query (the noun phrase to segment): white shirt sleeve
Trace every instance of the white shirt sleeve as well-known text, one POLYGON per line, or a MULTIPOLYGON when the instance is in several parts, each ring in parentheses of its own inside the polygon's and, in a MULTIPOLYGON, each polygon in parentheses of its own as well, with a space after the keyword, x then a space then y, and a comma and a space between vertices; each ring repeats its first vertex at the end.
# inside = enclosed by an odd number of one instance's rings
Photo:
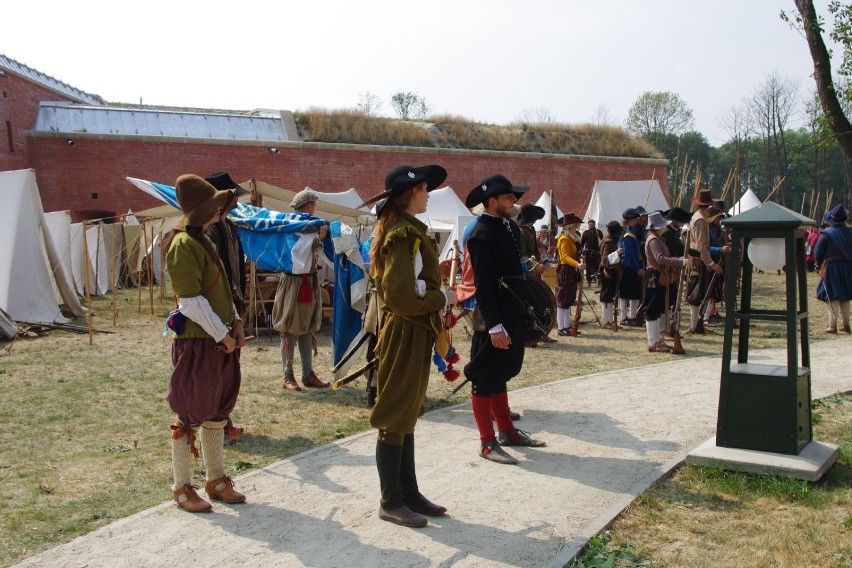
POLYGON ((208 301, 203 295, 186 298, 179 298, 179 310, 188 318, 200 326, 218 343, 228 334, 228 329, 218 316, 212 309, 208 301))

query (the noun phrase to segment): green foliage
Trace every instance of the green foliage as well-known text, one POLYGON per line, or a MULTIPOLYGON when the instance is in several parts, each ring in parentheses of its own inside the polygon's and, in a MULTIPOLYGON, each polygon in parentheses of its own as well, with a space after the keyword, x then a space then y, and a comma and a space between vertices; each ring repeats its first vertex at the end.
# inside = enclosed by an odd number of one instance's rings
POLYGON ((583 555, 566 565, 566 568, 612 568, 616 567, 629 568, 653 565, 652 561, 637 555, 627 546, 617 546, 611 540, 607 532, 595 536, 590 539, 583 555))
POLYGON ((627 125, 629 130, 637 135, 654 138, 658 136, 673 135, 679 135, 691 129, 694 124, 694 120, 692 110, 678 94, 670 92, 660 92, 646 91, 635 101, 628 112, 627 125))

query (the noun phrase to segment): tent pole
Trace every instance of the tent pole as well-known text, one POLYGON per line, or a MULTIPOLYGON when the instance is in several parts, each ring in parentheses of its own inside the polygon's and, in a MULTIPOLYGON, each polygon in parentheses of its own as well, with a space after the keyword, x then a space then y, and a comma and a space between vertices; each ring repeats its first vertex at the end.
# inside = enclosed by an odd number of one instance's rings
MULTIPOLYGON (((165 302, 165 285, 164 287, 165 273, 164 264, 161 256, 161 262, 159 268, 159 278, 160 294, 161 304, 165 302)), ((163 236, 162 229, 163 225, 162 222, 159 225, 158 235, 157 246, 162 246, 162 240, 163 236)), ((154 252, 152 245, 152 259, 154 252)))
POLYGON ((154 316, 154 304, 153 277, 153 250, 154 232, 154 228, 152 225, 151 230, 151 239, 152 247, 151 262, 148 263, 148 272, 149 294, 150 314, 154 316))
MULTIPOLYGON (((141 280, 142 276, 142 267, 140 266, 138 287, 137 290, 137 306, 138 314, 141 314, 141 292, 143 285, 141 280)), ((148 248, 147 241, 147 237, 146 222, 142 222, 141 230, 142 234, 143 244, 145 252, 145 255, 147 255, 148 248)), ((143 260, 145 257, 143 255, 143 260)))
POLYGON ((116 241, 117 237, 117 233, 113 229, 113 251, 111 256, 112 288, 112 304, 113 326, 117 326, 117 293, 116 291, 118 278, 117 273, 118 269, 114 261, 117 247, 116 241))
POLYGON ((86 233, 86 221, 82 222, 83 243, 84 277, 84 285, 86 293, 87 323, 89 342, 91 346, 93 343, 93 327, 90 290, 89 273, 89 261, 87 240, 86 233))
POLYGON ((250 261, 250 280, 251 284, 250 297, 250 304, 254 321, 254 333, 255 337, 259 337, 258 330, 257 296, 257 283, 256 266, 254 262, 250 261))

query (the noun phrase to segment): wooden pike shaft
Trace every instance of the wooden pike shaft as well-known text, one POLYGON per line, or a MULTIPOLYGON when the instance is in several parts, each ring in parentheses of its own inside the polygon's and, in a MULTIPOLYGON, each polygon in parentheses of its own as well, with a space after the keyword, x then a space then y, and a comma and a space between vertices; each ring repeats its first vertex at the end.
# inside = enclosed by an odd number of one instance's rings
POLYGON ((768 201, 776 192, 779 189, 786 179, 786 176, 783 176, 775 186, 768 196, 764 199, 764 203, 768 201))

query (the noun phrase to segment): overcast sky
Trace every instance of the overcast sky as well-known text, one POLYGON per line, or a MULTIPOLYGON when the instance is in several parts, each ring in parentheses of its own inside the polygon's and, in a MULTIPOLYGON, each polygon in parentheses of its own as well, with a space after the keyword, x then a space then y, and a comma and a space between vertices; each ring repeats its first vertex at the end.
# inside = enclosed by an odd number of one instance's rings
MULTIPOLYGON (((557 121, 570 124, 592 122, 604 107, 611 123, 622 125, 632 104, 644 91, 669 91, 679 94, 694 111, 695 127, 716 147, 729 139, 719 122, 721 115, 750 95, 769 73, 776 72, 798 84, 802 98, 813 91, 812 64, 805 39, 778 18, 781 10, 796 11, 792 0, 528 0, 523 2, 470 0, 414 2, 384 0, 340 1, 306 0, 299 2, 152 0, 131 3, 94 1, 85 3, 53 2, 6 2, 3 8, 0 53, 108 101, 245 110, 260 108, 295 110, 354 107, 367 91, 384 99, 383 115, 394 116, 389 100, 393 92, 411 91, 425 97, 434 113, 456 115, 482 122, 504 124, 514 121, 526 110, 543 107, 557 121)), ((827 16, 827 0, 816 0, 817 11, 827 16)), ((803 123, 799 114, 793 127, 803 123)))

